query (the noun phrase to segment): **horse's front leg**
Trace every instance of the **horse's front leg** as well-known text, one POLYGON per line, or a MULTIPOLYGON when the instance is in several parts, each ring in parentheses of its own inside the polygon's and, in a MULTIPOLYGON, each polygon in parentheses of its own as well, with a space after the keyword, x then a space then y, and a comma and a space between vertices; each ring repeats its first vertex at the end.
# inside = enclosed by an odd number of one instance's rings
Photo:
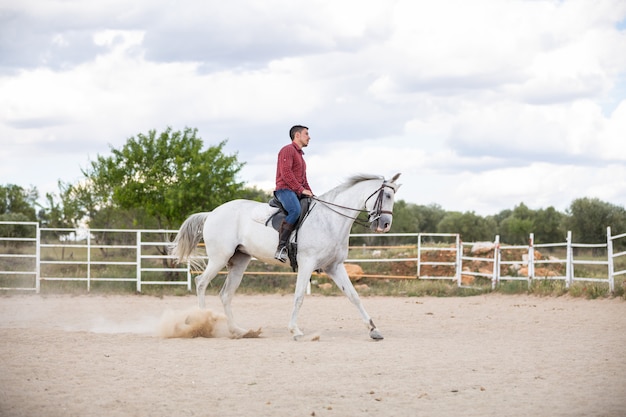
POLYGON ((288 327, 289 331, 292 333, 294 340, 299 340, 304 334, 297 325, 297 320, 298 314, 303 302, 306 291, 313 269, 307 267, 299 266, 294 297, 294 302, 290 321, 288 327))
POLYGON ((384 338, 363 306, 359 296, 351 282, 343 263, 341 263, 329 268, 325 271, 348 298, 358 309, 363 321, 369 330, 370 337, 375 340, 381 340, 384 338))

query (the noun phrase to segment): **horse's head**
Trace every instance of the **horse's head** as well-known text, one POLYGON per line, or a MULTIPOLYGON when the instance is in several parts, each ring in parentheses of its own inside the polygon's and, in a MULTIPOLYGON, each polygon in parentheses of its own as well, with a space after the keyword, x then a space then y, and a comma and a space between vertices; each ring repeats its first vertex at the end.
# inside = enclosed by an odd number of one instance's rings
POLYGON ((401 173, 397 173, 390 181, 384 180, 381 186, 375 191, 370 196, 366 201, 365 207, 369 214, 369 221, 371 230, 380 233, 385 233, 390 230, 393 218, 393 210, 395 194, 400 186, 396 181, 399 177, 401 173))

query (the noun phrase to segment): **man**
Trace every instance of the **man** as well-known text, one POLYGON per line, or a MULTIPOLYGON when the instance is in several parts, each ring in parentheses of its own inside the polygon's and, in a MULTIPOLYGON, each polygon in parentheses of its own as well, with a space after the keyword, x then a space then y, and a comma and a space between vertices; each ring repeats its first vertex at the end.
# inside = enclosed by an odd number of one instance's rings
POLYGON ((279 227, 279 243, 274 257, 283 263, 287 261, 287 244, 292 231, 299 218, 301 209, 300 198, 313 196, 306 175, 306 164, 303 157, 304 153, 302 149, 308 145, 310 138, 307 126, 296 125, 291 128, 289 133, 292 143, 283 147, 278 154, 275 195, 288 214, 279 227))

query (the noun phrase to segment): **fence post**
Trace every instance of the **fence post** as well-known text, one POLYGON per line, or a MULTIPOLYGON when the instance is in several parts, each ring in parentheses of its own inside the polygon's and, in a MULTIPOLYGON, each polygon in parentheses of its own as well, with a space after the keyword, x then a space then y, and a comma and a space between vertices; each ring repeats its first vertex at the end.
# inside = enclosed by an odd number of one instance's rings
POLYGON ((421 233, 418 233, 417 238, 417 274, 416 276, 418 280, 420 278, 421 270, 421 233))
MULTIPOLYGON (((87 234, 87 291, 90 292, 91 284, 91 234, 90 230, 87 234)), ((76 237, 77 235, 77 230, 74 232, 76 237)))
POLYGON ((614 291, 614 259, 613 255, 614 251, 613 244, 613 240, 611 234, 611 229, 610 225, 607 229, 607 251, 608 271, 609 289, 612 294, 614 291))
POLYGON ((460 234, 456 234, 456 276, 458 288, 462 286, 462 253, 463 255, 462 248, 462 242, 460 239, 460 234))
POLYGON ((529 243, 528 266, 528 282, 529 288, 531 283, 534 278, 535 274, 534 265, 535 267, 534 246, 534 233, 530 233, 529 239, 529 243))
POLYGON ((137 262, 136 270, 136 274, 137 282, 136 284, 137 292, 141 293, 141 240, 142 242, 141 235, 141 231, 138 230, 136 233, 136 264, 137 262))
POLYGON ((573 281, 573 260, 572 237, 572 232, 568 230, 567 234, 566 249, 566 275, 565 279, 566 287, 569 289, 573 281))
POLYGON ((41 277, 41 271, 40 267, 41 261, 41 246, 40 248, 41 240, 41 230, 38 222, 36 225, 36 254, 35 263, 36 261, 35 270, 35 281, 36 279, 35 285, 36 293, 38 294, 40 293, 41 277))
POLYGON ((497 284, 499 284, 500 278, 500 237, 501 236, 497 235, 494 244, 494 260, 492 280, 492 290, 495 289, 497 284))

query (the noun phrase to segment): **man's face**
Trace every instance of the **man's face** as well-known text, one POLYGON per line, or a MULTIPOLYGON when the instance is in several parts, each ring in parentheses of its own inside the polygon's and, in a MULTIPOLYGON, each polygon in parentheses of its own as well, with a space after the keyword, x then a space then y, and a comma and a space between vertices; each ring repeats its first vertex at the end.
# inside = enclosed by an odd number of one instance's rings
POLYGON ((301 148, 307 147, 310 139, 308 129, 304 129, 297 133, 296 134, 294 140, 301 148))

